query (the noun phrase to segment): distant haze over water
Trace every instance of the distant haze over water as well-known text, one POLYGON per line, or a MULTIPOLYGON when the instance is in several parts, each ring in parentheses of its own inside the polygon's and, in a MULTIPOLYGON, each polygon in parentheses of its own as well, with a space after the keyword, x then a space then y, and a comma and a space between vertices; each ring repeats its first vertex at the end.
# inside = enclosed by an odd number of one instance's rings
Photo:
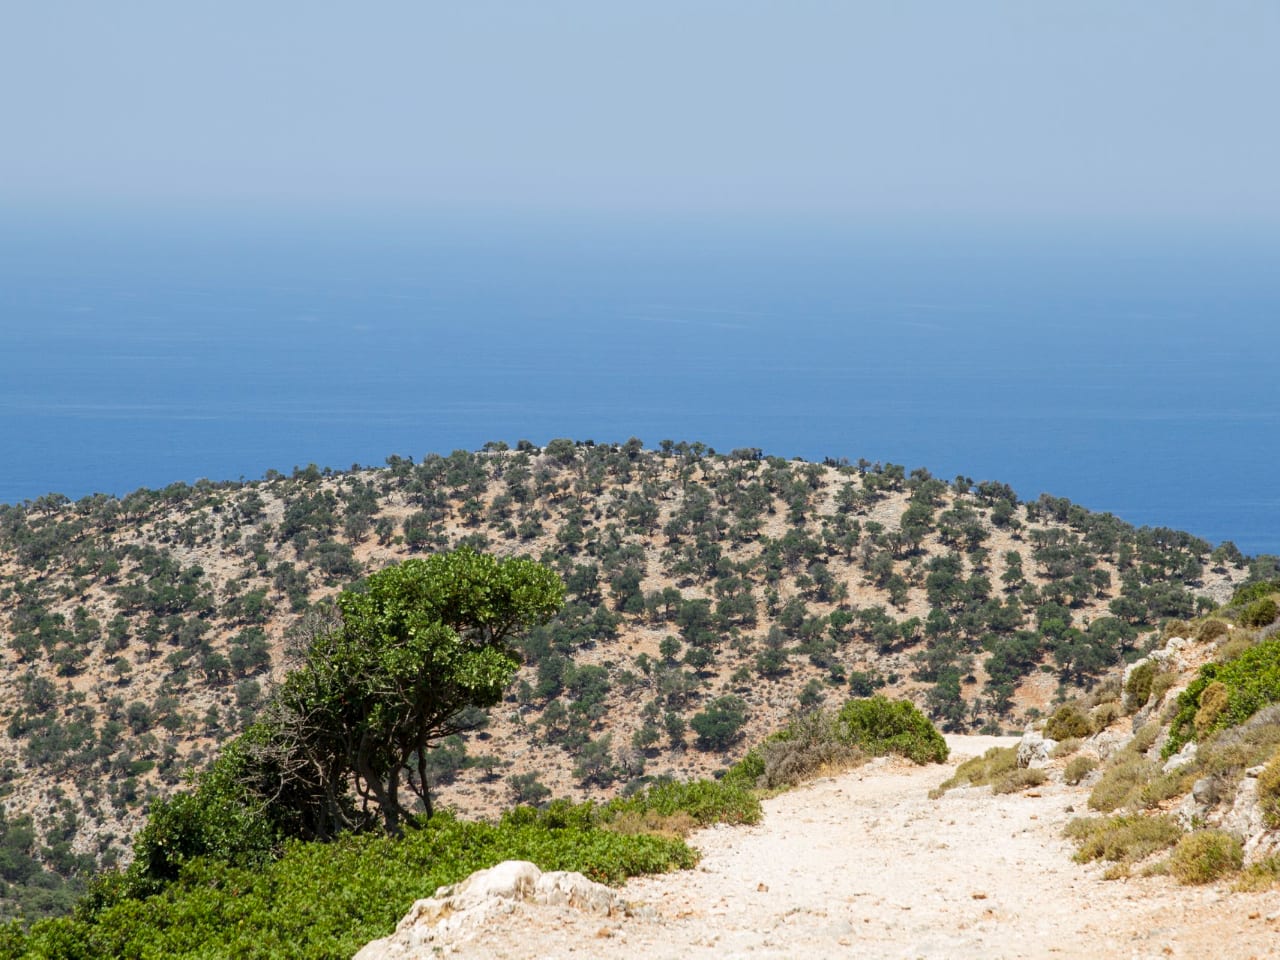
POLYGON ((1254 553, 1280 553, 1280 375, 1280 279, 1267 238, 1172 230, 1018 229, 801 223, 380 222, 238 223, 28 219, 0 226, 0 502, 19 502, 54 490, 78 497, 198 479, 248 479, 310 463, 339 468, 521 439, 700 440, 723 452, 748 445, 788 458, 859 457, 1010 483, 1024 499, 1046 491, 1138 525, 1171 526, 1254 553))

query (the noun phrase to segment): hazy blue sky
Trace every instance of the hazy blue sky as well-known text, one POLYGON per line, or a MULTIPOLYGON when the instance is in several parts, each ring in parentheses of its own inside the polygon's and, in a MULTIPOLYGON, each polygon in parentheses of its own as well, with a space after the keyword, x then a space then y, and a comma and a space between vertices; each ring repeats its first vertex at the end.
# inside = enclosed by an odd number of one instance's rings
POLYGON ((1272 227, 1280 223, 1280 4, 1274 0, 863 2, 704 0, 613 2, 582 0, 407 2, 44 0, 6 3, 0 18, 0 205, 41 207, 124 206, 140 209, 484 210, 804 214, 1166 220, 1272 227))

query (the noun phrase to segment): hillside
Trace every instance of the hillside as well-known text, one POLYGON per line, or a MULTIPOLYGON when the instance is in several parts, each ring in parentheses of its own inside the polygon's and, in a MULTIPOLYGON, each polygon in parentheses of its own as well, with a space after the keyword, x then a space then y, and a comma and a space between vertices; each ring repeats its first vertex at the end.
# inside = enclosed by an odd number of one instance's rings
MULTIPOLYGON (((525 665, 505 704, 476 732, 435 752, 434 782, 442 801, 474 815, 544 794, 605 797, 646 776, 688 776, 718 769, 801 707, 877 690, 913 698, 950 731, 1005 732, 1142 652, 1156 622, 1208 610, 1251 576, 1250 564, 1228 543, 1217 548, 1176 530, 1138 529, 1049 495, 1026 503, 999 482, 947 481, 891 464, 787 462, 748 449, 720 456, 699 444, 603 445, 556 440, 541 449, 490 444, 482 451, 338 472, 312 467, 250 483, 200 483, 71 502, 56 495, 0 510, 0 629, 5 726, 0 739, 5 821, 0 830, 0 873, 28 913, 58 909, 87 872, 124 858, 150 798, 170 792, 248 722, 288 663, 292 644, 332 622, 325 600, 370 572, 410 555, 467 543, 496 553, 531 555, 558 568, 570 597, 558 620, 522 639, 525 665)), ((1275 576, 1270 562, 1256 561, 1251 575, 1275 576)))

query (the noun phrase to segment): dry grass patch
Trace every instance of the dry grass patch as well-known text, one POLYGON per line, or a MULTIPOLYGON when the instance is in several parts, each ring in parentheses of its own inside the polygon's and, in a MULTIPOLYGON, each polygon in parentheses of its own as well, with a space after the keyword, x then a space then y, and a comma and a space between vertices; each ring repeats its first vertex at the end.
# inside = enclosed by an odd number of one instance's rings
POLYGON ((1127 865, 1137 863, 1158 852, 1173 847, 1184 833, 1181 827, 1172 816, 1131 814, 1108 817, 1087 817, 1075 818, 1066 825, 1065 835, 1076 842, 1078 848, 1074 858, 1077 862, 1086 863, 1101 860, 1127 865))
MULTIPOLYGON (((935 800, 951 789, 962 787, 992 785, 994 792, 1012 792, 998 788, 1000 783, 1013 779, 1018 775, 1017 756, 1017 747, 993 747, 980 757, 971 758, 958 766, 953 776, 931 791, 929 796, 935 800)), ((1020 787, 1013 787, 1014 791, 1020 787)))
POLYGON ((1081 782, 1098 767, 1098 762, 1095 758, 1085 755, 1079 755, 1072 758, 1066 765, 1063 772, 1063 779, 1066 784, 1074 786, 1081 782))
POLYGON ((1069 738, 1058 743, 1052 750, 1051 755, 1054 759, 1059 759, 1071 756, 1077 752, 1084 741, 1079 738, 1069 738))
POLYGON ((699 823, 689 813, 682 811, 667 815, 660 814, 652 810, 625 810, 601 828, 614 832, 627 835, 650 834, 675 839, 683 839, 699 827, 699 823))
POLYGON ((1093 789, 1088 800, 1088 807, 1103 814, 1138 804, 1145 788, 1160 772, 1160 765, 1142 757, 1129 757, 1123 758, 1107 768, 1093 789))
POLYGON ((1035 768, 1016 768, 1014 771, 992 782, 992 792, 996 794, 1005 794, 1042 785, 1047 779, 1047 774, 1043 769, 1035 768))
POLYGON ((1258 892, 1274 889, 1280 885, 1280 855, 1273 855, 1258 861, 1245 868, 1236 881, 1234 889, 1241 892, 1258 892))

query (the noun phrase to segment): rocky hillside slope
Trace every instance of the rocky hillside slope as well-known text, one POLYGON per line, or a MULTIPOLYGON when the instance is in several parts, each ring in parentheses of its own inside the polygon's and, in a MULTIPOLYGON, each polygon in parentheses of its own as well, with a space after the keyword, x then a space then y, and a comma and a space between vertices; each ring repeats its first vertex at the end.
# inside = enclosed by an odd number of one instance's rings
MULTIPOLYGON (((467 737, 438 748, 433 776, 444 801, 474 814, 545 795, 604 796, 650 776, 687 776, 715 770, 802 707, 877 690, 914 699, 948 729, 996 732, 1021 725, 1140 653, 1155 623, 1212 609, 1252 572, 1237 550, 1166 529, 1138 529, 1050 495, 1024 502, 999 482, 947 481, 891 464, 788 462, 747 449, 720 456, 699 444, 605 445, 556 440, 544 448, 490 444, 483 450, 338 472, 311 467, 249 483, 200 483, 71 502, 56 495, 0 510, 0 707, 0 771, 5 815, 0 827, 0 876, 16 890, 47 889, 121 857, 151 797, 169 792, 247 722, 288 666, 291 646, 333 623, 326 599, 375 570, 415 553, 468 544, 501 554, 528 554, 558 568, 570 599, 558 620, 522 639, 524 667, 506 702, 467 737)), ((1269 561, 1256 561, 1252 575, 1270 575, 1269 561)))

